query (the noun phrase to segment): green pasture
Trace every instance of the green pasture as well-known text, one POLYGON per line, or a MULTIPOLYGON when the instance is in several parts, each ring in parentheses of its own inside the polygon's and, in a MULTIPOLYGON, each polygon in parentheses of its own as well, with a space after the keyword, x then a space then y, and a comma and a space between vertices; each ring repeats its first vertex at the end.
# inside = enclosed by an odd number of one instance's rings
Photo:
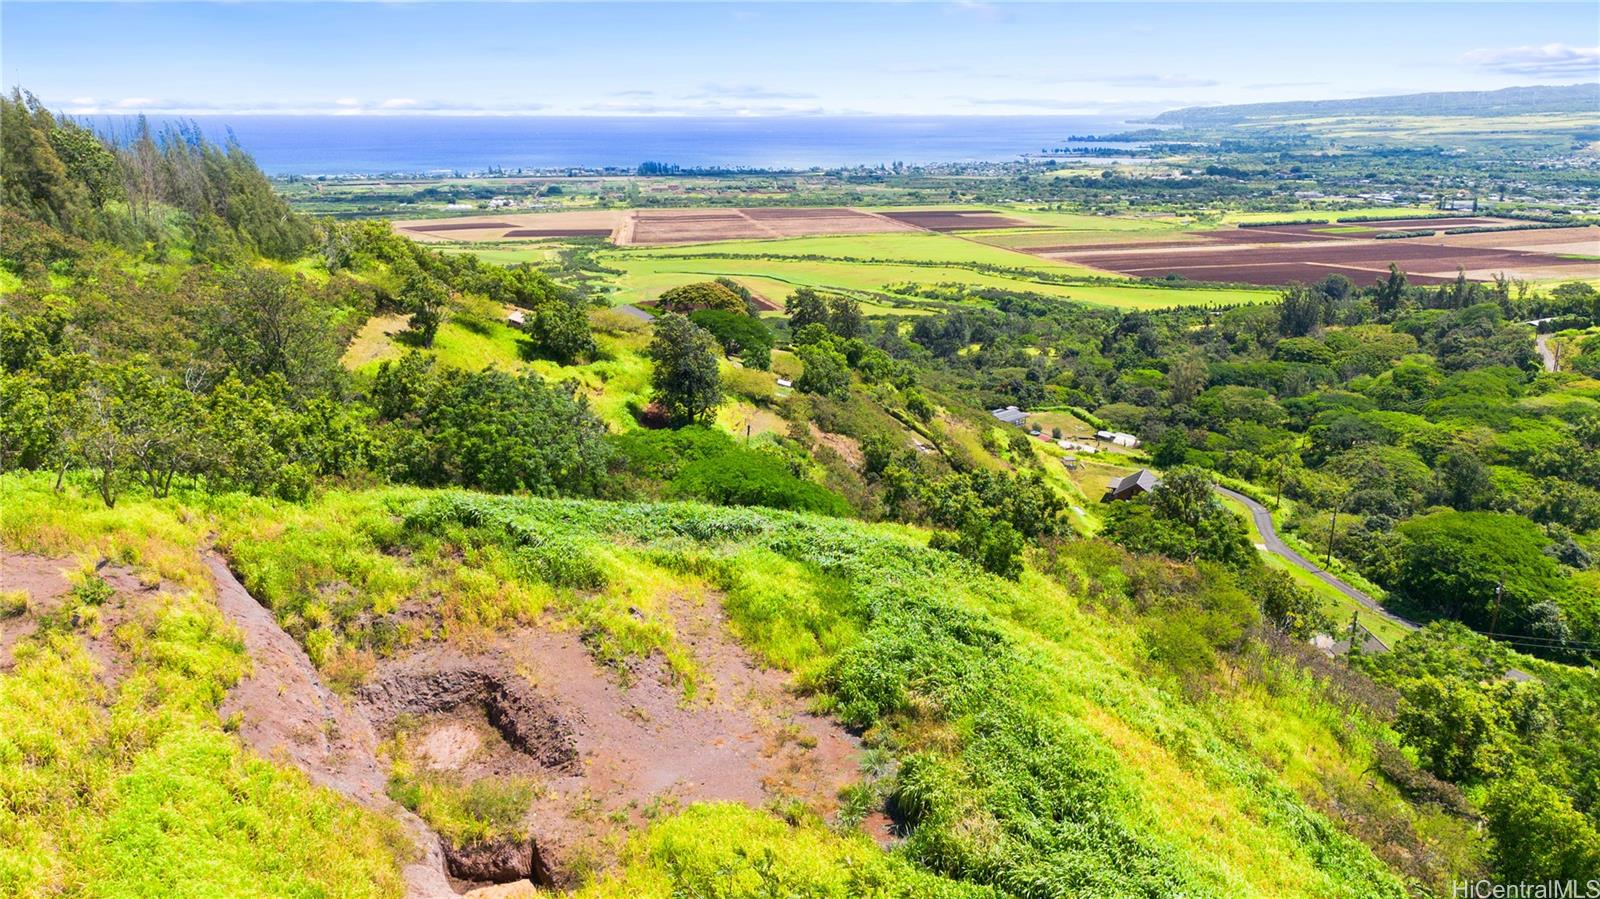
MULTIPOLYGON (((1279 293, 1273 289, 1209 288, 1186 289, 1115 283, 1059 283, 1026 277, 988 273, 957 267, 822 260, 683 258, 618 253, 607 257, 604 262, 625 271, 616 281, 619 302, 636 302, 655 298, 667 288, 726 275, 738 280, 760 279, 788 286, 789 290, 776 297, 761 291, 775 301, 798 287, 883 294, 887 285, 906 282, 922 284, 960 284, 975 288, 997 288, 1125 309, 1153 309, 1187 305, 1256 303, 1274 300, 1279 293)), ((913 306, 938 305, 910 296, 905 300, 913 306)))

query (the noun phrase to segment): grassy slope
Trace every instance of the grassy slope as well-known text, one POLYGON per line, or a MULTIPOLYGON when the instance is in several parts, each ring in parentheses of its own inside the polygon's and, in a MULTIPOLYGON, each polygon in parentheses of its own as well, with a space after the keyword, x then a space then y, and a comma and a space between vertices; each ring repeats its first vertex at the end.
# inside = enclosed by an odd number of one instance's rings
MULTIPOLYGON (((219 531, 256 594, 301 634, 323 666, 341 665, 339 621, 419 593, 443 596, 447 628, 493 627, 551 609, 608 635, 596 643, 616 653, 675 652, 672 621, 655 596, 668 590, 719 589, 735 632, 770 663, 792 671, 819 701, 902 759, 896 800, 921 824, 902 854, 934 871, 1035 894, 1057 892, 1266 895, 1398 895, 1399 887, 1371 855, 1298 798, 1320 783, 1314 772, 1291 775, 1280 755, 1263 756, 1223 722, 1247 715, 1316 740, 1319 757, 1360 772, 1370 743, 1351 728, 1322 734, 1327 715, 1307 689, 1299 699, 1223 691, 1216 707, 1191 703, 1145 666, 1136 632, 1113 616, 1091 611, 1063 586, 1030 570, 1019 585, 998 581, 924 548, 915 530, 753 510, 479 498, 412 490, 335 493, 308 507, 259 502, 188 507, 178 500, 127 503, 110 522, 87 497, 50 495, 46 480, 5 478, 6 506, 27 510, 6 523, 5 542, 60 551, 64 543, 110 541, 183 571, 182 557, 207 528, 219 531), (597 592, 558 587, 519 566, 516 534, 529 530, 561 538, 561 558, 591 559, 610 585, 597 592), (316 585, 349 583, 348 595, 329 601, 316 585)), ((771 820, 737 808, 694 809, 641 838, 617 880, 619 891, 659 894, 730 857, 753 878, 761 860, 730 853, 732 835, 747 827, 770 843, 776 867, 825 881, 841 858, 866 857, 864 868, 891 879, 907 872, 854 837, 839 838, 808 824, 780 842, 771 820)), ((691 685, 694 662, 679 656, 673 667, 691 685)))
POLYGON ((16 647, 17 666, 0 678, 0 894, 11 896, 398 896, 400 855, 409 850, 394 821, 356 808, 332 792, 314 787, 297 770, 250 755, 223 727, 215 711, 232 683, 250 669, 242 642, 211 601, 209 579, 196 551, 206 522, 176 514, 176 503, 159 508, 132 504, 108 511, 80 496, 56 497, 42 477, 21 482, 10 476, 0 480, 0 503, 8 512, 0 537, 6 548, 93 560, 105 557, 131 564, 153 583, 166 578, 176 589, 139 596, 137 613, 111 635, 131 665, 114 684, 101 679, 102 667, 85 649, 78 635, 105 632, 99 607, 71 599, 41 633, 16 647))
MULTIPOLYGON (((628 410, 630 403, 645 404, 649 394, 650 365, 643 351, 649 339, 645 324, 610 317, 601 319, 598 312, 594 321, 600 357, 591 363, 568 365, 530 357, 523 350, 527 339, 516 329, 496 322, 474 328, 465 326, 459 318, 443 322, 429 351, 443 364, 473 371, 493 366, 512 372, 531 371, 552 382, 575 381, 600 418, 616 429, 633 428, 635 420, 628 410)), ((358 375, 370 376, 382 362, 400 358, 408 349, 394 337, 406 329, 406 316, 375 316, 355 335, 341 362, 358 375)))

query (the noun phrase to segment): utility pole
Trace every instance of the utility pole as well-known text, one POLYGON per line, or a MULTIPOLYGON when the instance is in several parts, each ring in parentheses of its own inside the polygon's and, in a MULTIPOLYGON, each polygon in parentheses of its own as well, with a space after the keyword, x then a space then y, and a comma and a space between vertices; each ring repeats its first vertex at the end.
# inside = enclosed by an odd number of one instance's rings
POLYGON ((1492 613, 1490 634, 1498 634, 1498 617, 1503 596, 1503 579, 1497 585, 1495 589, 1495 599, 1492 613))
POLYGON ((1328 536, 1326 556, 1325 561, 1324 568, 1331 568, 1331 558, 1338 511, 1345 500, 1341 500, 1333 509, 1328 536))
POLYGON ((1273 510, 1276 511, 1281 507, 1281 503, 1286 453, 1279 456, 1279 462, 1276 487, 1276 495, 1273 510))

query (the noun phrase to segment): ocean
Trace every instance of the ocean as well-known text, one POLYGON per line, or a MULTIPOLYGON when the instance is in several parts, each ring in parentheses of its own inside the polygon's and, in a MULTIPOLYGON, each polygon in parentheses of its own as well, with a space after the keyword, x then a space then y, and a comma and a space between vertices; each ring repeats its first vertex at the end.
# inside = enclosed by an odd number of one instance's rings
MULTIPOLYGON (((651 117, 236 116, 192 118, 208 136, 220 140, 232 132, 269 175, 328 175, 537 170, 614 167, 632 169, 647 160, 690 167, 806 168, 904 163, 917 164, 1016 160, 1022 154, 1069 146, 1069 136, 1110 134, 1133 128, 1123 118, 1082 116, 796 117, 686 118, 651 117)), ((131 119, 95 117, 89 123, 116 135, 126 132, 131 119)))

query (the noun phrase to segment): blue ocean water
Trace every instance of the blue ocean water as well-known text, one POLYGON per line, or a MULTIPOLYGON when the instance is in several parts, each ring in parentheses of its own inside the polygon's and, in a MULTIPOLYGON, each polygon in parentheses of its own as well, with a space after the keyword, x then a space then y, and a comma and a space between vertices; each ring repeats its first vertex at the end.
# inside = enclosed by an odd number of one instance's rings
MULTIPOLYGON (((646 160, 695 167, 807 168, 902 163, 914 164, 1014 160, 1021 154, 1068 146, 1068 136, 1117 133, 1130 127, 1122 118, 1081 116, 805 117, 681 118, 657 117, 234 116, 193 118, 207 135, 221 140, 231 131, 267 173, 275 175, 320 175, 481 171, 493 167, 510 171, 587 167, 635 167, 646 160)), ((122 134, 131 122, 125 119, 96 118, 93 125, 122 134)))

